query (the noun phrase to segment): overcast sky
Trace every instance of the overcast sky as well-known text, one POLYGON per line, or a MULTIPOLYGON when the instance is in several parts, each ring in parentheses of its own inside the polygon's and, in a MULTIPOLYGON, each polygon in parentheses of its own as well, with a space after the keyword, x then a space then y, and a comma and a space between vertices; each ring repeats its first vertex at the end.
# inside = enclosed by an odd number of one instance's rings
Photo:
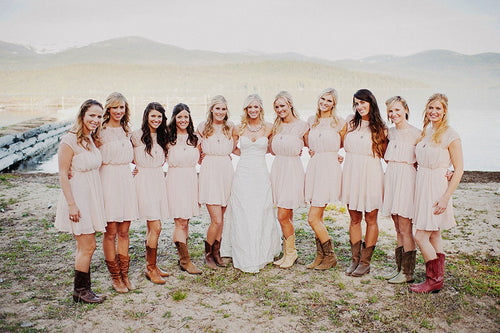
POLYGON ((485 52, 500 52, 500 0, 359 0, 355 1, 321 0, 298 1, 294 0, 160 0, 149 1, 125 0, 116 1, 100 0, 0 0, 0 40, 32 46, 38 49, 57 50, 123 36, 138 36, 188 49, 198 49, 222 52, 296 52, 301 54, 329 59, 358 58, 382 54, 408 55, 431 49, 447 49, 466 54, 475 54, 485 52))

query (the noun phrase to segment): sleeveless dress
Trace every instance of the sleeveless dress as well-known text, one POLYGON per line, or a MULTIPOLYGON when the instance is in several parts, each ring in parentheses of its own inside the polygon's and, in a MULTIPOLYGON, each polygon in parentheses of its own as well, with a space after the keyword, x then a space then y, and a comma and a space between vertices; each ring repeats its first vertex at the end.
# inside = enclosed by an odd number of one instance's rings
POLYGON ((177 141, 175 145, 169 145, 167 158, 168 166, 168 170, 166 178, 166 185, 168 201, 169 218, 179 218, 188 219, 199 214, 198 193, 198 176, 196 170, 196 166, 199 159, 199 152, 198 148, 187 144, 188 134, 182 134, 177 136, 177 141))
POLYGON ((62 137, 61 144, 67 144, 73 151, 74 155, 71 162, 70 170, 72 177, 69 181, 75 202, 80 211, 81 216, 78 222, 72 222, 69 218, 69 208, 65 197, 61 190, 58 203, 55 222, 55 228, 60 231, 72 233, 75 235, 88 234, 92 234, 97 231, 101 232, 105 232, 106 222, 103 201, 103 196, 99 171, 102 161, 100 152, 96 147, 91 138, 91 147, 90 151, 77 144, 77 139, 76 134, 69 132, 62 137))
POLYGON ((373 156, 372 147, 371 132, 368 126, 368 121, 362 120, 360 126, 355 130, 349 132, 351 118, 347 120, 348 130, 344 140, 344 148, 346 153, 343 170, 342 191, 342 203, 349 205, 348 209, 363 212, 370 212, 376 209, 381 209, 384 189, 384 176, 380 157, 373 156))
POLYGON ((432 214, 434 210, 433 206, 441 197, 445 193, 448 186, 448 182, 445 176, 448 168, 451 164, 451 160, 448 148, 451 143, 460 138, 457 132, 451 128, 448 128, 441 138, 441 143, 436 144, 431 141, 433 132, 433 128, 428 128, 426 135, 417 145, 415 150, 418 167, 416 179, 415 202, 415 212, 413 221, 417 230, 435 231, 448 229, 456 225, 453 210, 452 198, 450 198, 445 212, 439 215, 432 214))
MULTIPOLYGON (((202 161, 199 174, 199 203, 203 204, 227 206, 228 201, 231 193, 231 187, 233 179, 233 167, 230 156, 233 149, 233 142, 232 135, 230 139, 222 132, 222 125, 214 125, 214 133, 208 138, 201 138, 201 143, 202 151, 205 155, 202 161)), ((206 122, 202 122, 198 128, 198 132, 202 134, 206 122)), ((229 122, 230 130, 232 134, 233 124, 229 122)))
POLYGON ((133 149, 130 138, 121 127, 108 127, 102 128, 101 135, 101 140, 102 144, 99 148, 102 156, 102 165, 100 169, 100 174, 103 192, 104 203, 106 219, 109 222, 120 222, 138 220, 138 214, 136 191, 130 165, 133 160, 133 149))
POLYGON ((304 190, 305 172, 299 154, 304 146, 303 137, 309 128, 307 122, 298 119, 291 123, 283 123, 280 132, 275 135, 272 140, 272 149, 276 156, 273 162, 271 170, 271 178, 273 201, 277 207, 289 209, 294 209, 305 205, 304 194, 304 190))
POLYGON ((421 134, 420 130, 410 125, 410 128, 400 129, 393 127, 388 130, 388 137, 389 143, 384 158, 388 162, 385 174, 384 193, 384 197, 382 211, 382 215, 386 216, 393 215, 398 215, 412 220, 414 212, 414 198, 416 174, 416 170, 414 165, 416 161, 415 152, 415 147, 421 134))
POLYGON ((313 206, 318 207, 324 207, 329 203, 340 201, 342 178, 342 174, 340 165, 338 161, 338 152, 340 148, 341 140, 339 132, 345 124, 344 119, 339 119, 339 123, 334 127, 331 126, 332 118, 320 118, 317 126, 313 127, 315 116, 311 116, 308 120, 310 131, 308 137, 309 149, 315 152, 307 166, 305 180, 305 200, 313 206))
POLYGON ((151 221, 158 220, 163 220, 168 218, 168 213, 167 190, 165 184, 165 176, 162 168, 166 160, 166 157, 163 148, 157 143, 157 133, 151 133, 152 145, 150 154, 146 152, 146 147, 141 139, 143 132, 139 129, 132 133, 131 139, 134 149, 134 163, 138 171, 134 178, 135 186, 137 195, 138 203, 139 216, 141 220, 151 221))
POLYGON ((265 137, 261 137, 253 142, 247 136, 240 136, 240 142, 241 156, 236 168, 229 202, 224 216, 225 220, 221 244, 221 255, 225 257, 232 257, 234 267, 248 273, 256 273, 267 264, 273 261, 274 257, 281 252, 280 240, 281 234, 273 207, 271 185, 265 157, 269 140, 265 137))

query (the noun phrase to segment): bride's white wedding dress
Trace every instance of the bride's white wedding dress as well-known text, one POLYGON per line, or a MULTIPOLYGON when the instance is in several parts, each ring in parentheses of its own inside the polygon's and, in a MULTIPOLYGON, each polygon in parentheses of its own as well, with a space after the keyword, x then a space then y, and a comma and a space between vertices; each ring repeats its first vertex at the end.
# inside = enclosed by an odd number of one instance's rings
POLYGON ((240 136, 240 143, 241 156, 234 175, 230 199, 225 213, 221 249, 221 255, 225 257, 232 257, 234 267, 246 272, 256 273, 267 264, 273 261, 275 256, 279 254, 281 250, 280 242, 281 234, 273 207, 272 198, 271 184, 265 158, 269 140, 265 137, 261 137, 253 142, 246 136, 240 136))

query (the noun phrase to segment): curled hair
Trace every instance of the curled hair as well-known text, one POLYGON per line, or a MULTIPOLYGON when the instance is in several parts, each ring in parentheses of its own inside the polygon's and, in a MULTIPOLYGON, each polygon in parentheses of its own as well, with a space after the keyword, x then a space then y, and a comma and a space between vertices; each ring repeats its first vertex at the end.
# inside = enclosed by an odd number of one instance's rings
MULTIPOLYGON (((84 133, 84 118, 86 113, 91 106, 95 105, 99 106, 102 111, 103 107, 102 104, 96 100, 92 99, 87 99, 89 100, 84 101, 79 110, 75 124, 71 132, 75 133, 77 138, 77 144, 81 146, 87 150, 91 150, 91 142, 89 138, 84 133)), ((92 140, 96 146, 100 146, 100 132, 101 124, 96 129, 96 130, 91 133, 92 140)))
MULTIPOLYGON (((273 108, 275 107, 277 100, 282 99, 284 99, 286 104, 288 105, 291 110, 292 115, 296 118, 299 118, 294 106, 293 100, 291 94, 286 91, 280 91, 276 96, 273 102, 273 108)), ((281 131, 282 121, 282 120, 277 114, 272 128, 272 134, 275 135, 281 131)))
POLYGON ((117 92, 112 92, 107 98, 105 104, 105 110, 103 118, 103 127, 110 121, 110 108, 119 106, 122 101, 125 106, 125 112, 123 116, 120 120, 120 124, 127 135, 129 134, 130 128, 130 114, 129 105, 127 99, 122 94, 117 92))
POLYGON ((231 137, 231 128, 227 123, 229 116, 229 110, 227 104, 227 100, 221 95, 215 95, 211 100, 207 113, 207 119, 204 128, 202 132, 202 136, 206 138, 212 135, 214 131, 213 122, 213 115, 212 111, 216 104, 225 104, 227 111, 225 117, 224 117, 222 126, 223 134, 230 139, 231 137))
POLYGON ((249 118, 248 113, 248 107, 252 102, 256 101, 260 107, 259 118, 262 124, 264 123, 264 116, 263 101, 261 97, 257 94, 252 94, 248 96, 247 96, 243 104, 243 111, 244 111, 241 118, 241 123, 239 129, 240 136, 248 125, 249 118))
POLYGON ((386 125, 382 119, 380 113, 376 99, 372 92, 367 89, 360 89, 353 95, 353 106, 354 116, 350 123, 350 131, 353 131, 361 125, 362 117, 356 110, 355 103, 355 98, 369 103, 370 107, 368 115, 369 127, 371 132, 372 146, 372 150, 373 156, 383 158, 388 141, 387 137, 385 133, 386 129, 386 125))
MULTIPOLYGON (((407 111, 405 115, 405 119, 408 120, 409 118, 409 108, 407 102, 403 97, 399 96, 393 96, 385 101, 386 106, 387 108, 387 112, 388 112, 394 103, 399 102, 402 104, 403 108, 407 111)), ((389 114, 387 113, 387 119, 390 120, 389 118, 389 114)))
POLYGON ((187 128, 187 132, 188 136, 186 143, 195 147, 198 145, 198 137, 195 133, 194 127, 189 107, 186 104, 180 103, 175 105, 172 112, 172 116, 170 121, 168 125, 169 138, 168 143, 174 146, 177 142, 177 128, 176 117, 179 113, 183 111, 187 111, 189 115, 189 124, 187 128))
POLYGON ((153 144, 153 140, 151 135, 151 131, 149 125, 149 116, 150 112, 154 110, 159 112, 162 114, 162 118, 160 126, 156 130, 157 143, 161 146, 166 156, 168 150, 167 146, 168 140, 168 131, 166 121, 167 121, 166 112, 162 105, 156 102, 150 102, 146 107, 143 114, 143 119, 141 128, 142 132, 141 141, 145 144, 147 153, 152 156, 151 151, 153 144))
POLYGON ((327 88, 322 91, 318 97, 317 104, 317 109, 312 127, 316 127, 319 124, 321 116, 321 112, 319 106, 320 98, 326 95, 331 95, 333 100, 333 105, 330 116, 332 118, 330 124, 332 128, 334 128, 338 125, 339 121, 339 118, 336 112, 336 108, 338 101, 338 95, 337 91, 333 88, 327 88))
POLYGON ((429 105, 434 102, 437 101, 441 103, 443 108, 443 118, 436 129, 432 135, 432 142, 437 144, 441 143, 442 136, 446 131, 449 128, 448 123, 448 116, 447 118, 448 110, 448 99, 446 95, 441 93, 436 93, 429 97, 424 112, 423 129, 421 137, 419 141, 420 141, 425 137, 427 128, 430 123, 430 121, 427 116, 427 110, 429 105))

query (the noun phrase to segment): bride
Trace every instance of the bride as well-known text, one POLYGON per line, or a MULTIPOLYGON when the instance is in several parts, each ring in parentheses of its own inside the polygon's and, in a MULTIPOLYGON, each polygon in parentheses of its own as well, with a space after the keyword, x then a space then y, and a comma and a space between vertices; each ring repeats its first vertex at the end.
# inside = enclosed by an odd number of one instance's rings
POLYGON ((280 234, 277 224, 276 216, 273 207, 271 185, 265 157, 268 150, 268 139, 271 134, 272 124, 264 121, 263 103, 261 97, 255 93, 247 97, 244 104, 244 111, 238 133, 239 139, 239 147, 234 151, 240 158, 234 176, 231 194, 225 215, 225 223, 222 236, 221 255, 225 257, 232 257, 234 267, 246 272, 256 273, 267 264, 273 261, 274 257, 280 253, 280 234))

